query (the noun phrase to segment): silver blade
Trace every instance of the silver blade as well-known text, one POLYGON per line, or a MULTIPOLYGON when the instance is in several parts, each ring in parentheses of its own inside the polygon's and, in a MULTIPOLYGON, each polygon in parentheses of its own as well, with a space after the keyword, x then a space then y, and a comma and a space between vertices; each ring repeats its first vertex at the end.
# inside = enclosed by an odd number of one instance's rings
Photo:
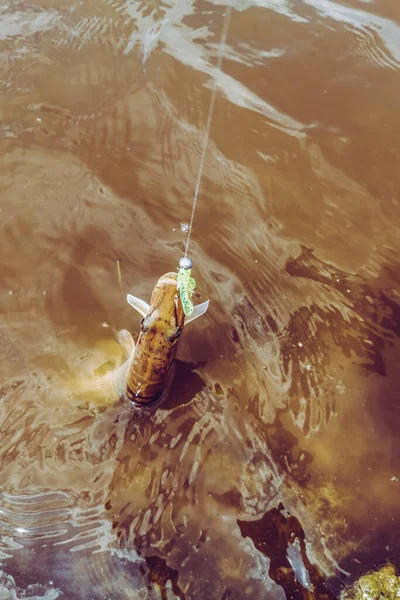
POLYGON ((140 299, 132 295, 128 294, 127 295, 127 301, 133 308, 137 310, 142 317, 146 317, 150 309, 150 307, 147 303, 140 299))
POLYGON ((197 318, 204 314, 207 310, 209 305, 209 300, 207 300, 207 301, 194 307, 193 311, 190 316, 186 317, 185 320, 185 325, 193 321, 197 318))

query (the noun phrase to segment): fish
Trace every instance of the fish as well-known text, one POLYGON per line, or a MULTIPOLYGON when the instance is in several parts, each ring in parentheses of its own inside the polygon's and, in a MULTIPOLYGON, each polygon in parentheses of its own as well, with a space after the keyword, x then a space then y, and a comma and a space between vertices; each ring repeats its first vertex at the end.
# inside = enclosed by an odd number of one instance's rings
POLYGON ((123 386, 121 391, 124 398, 128 399, 134 406, 144 408, 158 406, 167 396, 171 381, 171 371, 185 325, 195 320, 207 311, 209 304, 209 300, 195 306, 189 316, 185 315, 178 287, 177 273, 169 272, 160 277, 153 290, 149 304, 131 294, 127 294, 127 301, 142 317, 140 332, 135 346, 131 333, 124 329, 118 333, 117 338, 129 356, 125 369, 123 386))

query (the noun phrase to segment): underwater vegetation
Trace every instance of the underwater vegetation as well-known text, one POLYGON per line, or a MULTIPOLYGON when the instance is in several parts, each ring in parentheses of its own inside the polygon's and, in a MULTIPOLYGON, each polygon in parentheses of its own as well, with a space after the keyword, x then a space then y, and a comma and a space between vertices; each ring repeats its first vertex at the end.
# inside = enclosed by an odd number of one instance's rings
POLYGON ((400 578, 397 574, 393 565, 388 564, 375 571, 364 575, 349 589, 342 593, 340 600, 395 600, 400 598, 400 578))

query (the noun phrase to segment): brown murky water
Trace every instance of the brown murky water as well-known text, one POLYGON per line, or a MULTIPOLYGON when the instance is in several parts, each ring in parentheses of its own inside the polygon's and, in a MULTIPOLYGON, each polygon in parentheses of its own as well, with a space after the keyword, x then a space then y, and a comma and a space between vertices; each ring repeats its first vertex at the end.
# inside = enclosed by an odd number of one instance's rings
POLYGON ((216 68, 218 44, 227 3, 186 0, 140 2, 132 0, 65 2, 38 0, 34 3, 11 1, 0 6, 1 281, 0 592, 2 598, 261 600, 333 599, 362 572, 389 559, 400 567, 400 376, 398 370, 400 352, 399 189, 400 6, 393 0, 234 0, 222 72, 216 68), (200 299, 211 299, 208 315, 187 328, 181 344, 174 387, 166 404, 151 418, 139 419, 114 395, 106 376, 124 360, 114 334, 123 327, 137 335, 140 319, 125 302, 128 291, 147 300, 158 276, 177 267, 185 239, 179 224, 189 220, 212 86, 217 85, 216 105, 190 251, 200 299))

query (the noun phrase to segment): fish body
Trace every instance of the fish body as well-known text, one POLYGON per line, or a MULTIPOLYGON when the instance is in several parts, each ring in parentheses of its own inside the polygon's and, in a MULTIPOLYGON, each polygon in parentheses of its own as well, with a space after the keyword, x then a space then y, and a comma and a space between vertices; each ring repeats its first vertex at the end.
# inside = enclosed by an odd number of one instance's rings
POLYGON ((143 301, 128 294, 127 299, 129 304, 137 310, 142 316, 141 328, 137 342, 135 347, 131 335, 125 330, 119 333, 120 343, 131 353, 127 365, 124 370, 122 390, 123 395, 137 406, 148 407, 160 403, 166 395, 172 365, 178 349, 178 345, 185 325, 206 312, 209 302, 205 302, 195 307, 189 317, 185 317, 184 311, 178 287, 177 273, 171 272, 161 276, 152 292, 149 306, 143 301))

